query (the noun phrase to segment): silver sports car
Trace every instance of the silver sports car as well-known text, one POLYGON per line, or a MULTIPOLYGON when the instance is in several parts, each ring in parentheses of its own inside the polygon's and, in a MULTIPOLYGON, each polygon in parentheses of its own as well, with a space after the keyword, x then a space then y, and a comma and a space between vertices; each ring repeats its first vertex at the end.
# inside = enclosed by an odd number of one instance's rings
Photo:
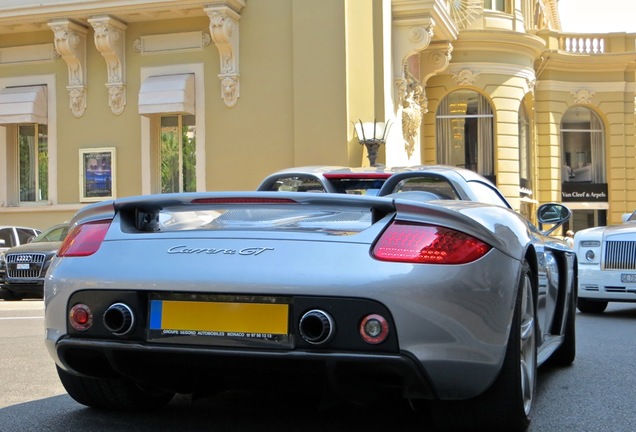
MULTIPOLYGON (((438 166, 397 172, 384 182, 378 196, 295 192, 232 192, 169 194, 125 198, 88 205, 73 218, 71 230, 52 265, 45 282, 46 343, 65 389, 77 402, 96 408, 131 409, 161 407, 177 393, 211 392, 250 385, 297 392, 305 391, 354 399, 375 394, 396 394, 417 406, 428 407, 439 428, 520 431, 528 428, 538 366, 548 360, 559 365, 569 365, 575 358, 576 256, 564 242, 543 232, 515 212, 492 184, 472 171, 438 166)), ((569 209, 556 203, 540 206, 537 220, 552 231, 570 217, 569 209)))

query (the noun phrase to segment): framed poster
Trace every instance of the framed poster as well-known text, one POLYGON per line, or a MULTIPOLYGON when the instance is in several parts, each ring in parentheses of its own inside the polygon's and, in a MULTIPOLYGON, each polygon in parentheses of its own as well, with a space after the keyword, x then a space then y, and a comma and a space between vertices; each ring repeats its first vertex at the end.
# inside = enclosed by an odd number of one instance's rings
POLYGON ((95 202, 115 198, 116 194, 115 182, 116 170, 116 153, 115 148, 92 148, 90 149, 80 149, 79 159, 80 163, 80 186, 81 202, 95 202))

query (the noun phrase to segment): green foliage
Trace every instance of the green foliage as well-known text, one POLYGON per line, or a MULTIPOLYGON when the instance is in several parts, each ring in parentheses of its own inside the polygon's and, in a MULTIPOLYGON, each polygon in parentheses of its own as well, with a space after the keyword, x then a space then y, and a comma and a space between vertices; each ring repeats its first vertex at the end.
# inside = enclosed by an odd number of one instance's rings
POLYGON ((161 189, 162 193, 182 192, 191 192, 196 191, 196 138, 193 136, 189 137, 194 130, 192 126, 184 125, 183 116, 176 116, 171 118, 162 117, 162 122, 167 124, 176 123, 176 126, 170 126, 162 127, 161 136, 161 189), (181 177, 183 185, 181 189, 180 182, 181 177))

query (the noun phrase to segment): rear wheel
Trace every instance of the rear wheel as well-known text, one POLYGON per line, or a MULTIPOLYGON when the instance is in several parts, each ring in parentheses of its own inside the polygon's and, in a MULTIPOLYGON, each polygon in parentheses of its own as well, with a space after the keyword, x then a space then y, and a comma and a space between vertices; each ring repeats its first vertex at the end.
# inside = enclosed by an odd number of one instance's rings
POLYGON ((498 377, 490 389, 478 397, 463 401, 443 401, 436 403, 431 411, 437 426, 445 430, 478 430, 518 432, 527 430, 530 420, 530 414, 535 393, 537 366, 536 335, 536 310, 533 291, 533 279, 529 265, 525 262, 517 294, 509 339, 503 365, 498 377))
POLYGON ((142 410, 162 408, 173 398, 174 393, 144 388, 130 380, 123 378, 93 378, 73 375, 57 367, 57 371, 64 388, 73 399, 79 403, 93 408, 119 410, 142 410))
POLYGON ((596 301, 583 298, 579 297, 577 301, 577 307, 582 313, 586 313, 599 314, 604 312, 607 307, 608 303, 607 301, 596 301))

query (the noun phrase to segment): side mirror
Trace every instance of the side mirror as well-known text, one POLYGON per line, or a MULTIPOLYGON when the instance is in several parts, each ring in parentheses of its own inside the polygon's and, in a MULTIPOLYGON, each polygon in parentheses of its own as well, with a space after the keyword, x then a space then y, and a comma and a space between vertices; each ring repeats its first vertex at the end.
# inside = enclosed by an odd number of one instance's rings
POLYGON ((540 206, 537 213, 537 218, 540 224, 539 229, 545 233, 543 234, 549 235, 571 218, 572 213, 567 207, 561 204, 553 203, 548 203, 540 206), (544 224, 553 225, 549 230, 544 231, 543 227, 544 224))
POLYGON ((0 247, 5 247, 6 245, 6 241, 4 239, 0 239, 0 247))

